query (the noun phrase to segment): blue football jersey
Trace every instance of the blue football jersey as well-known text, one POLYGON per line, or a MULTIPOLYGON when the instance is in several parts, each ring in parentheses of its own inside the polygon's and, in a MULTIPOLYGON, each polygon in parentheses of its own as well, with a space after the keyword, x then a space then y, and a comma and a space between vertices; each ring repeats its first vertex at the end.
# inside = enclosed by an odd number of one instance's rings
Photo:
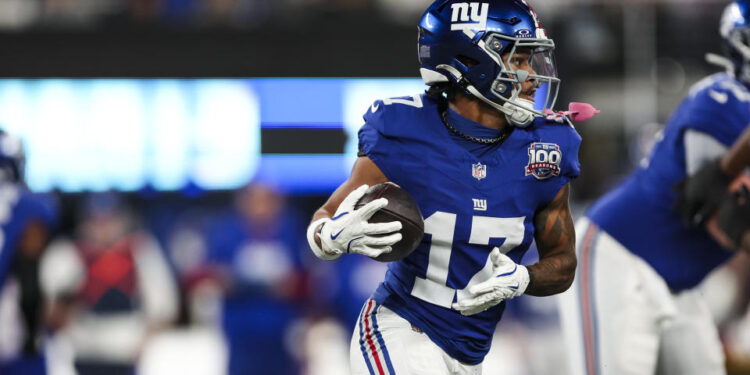
POLYGON ((736 140, 750 121, 750 93, 746 87, 731 76, 722 73, 710 76, 693 86, 688 95, 674 113, 663 131, 663 138, 655 145, 651 155, 624 183, 595 203, 586 215, 633 253, 642 258, 662 276, 672 290, 678 291, 694 287, 713 269, 731 257, 732 253, 725 251, 704 229, 688 229, 683 223, 680 216, 671 208, 676 197, 672 188, 677 182, 686 177, 686 160, 684 142, 685 130, 692 129, 705 133, 728 146, 736 140))
POLYGON ((580 168, 577 156, 581 139, 573 127, 539 119, 529 128, 513 130, 502 143, 494 146, 494 150, 477 156, 455 141, 450 130, 443 124, 437 99, 427 95, 377 101, 364 116, 365 122, 359 133, 360 148, 390 180, 408 191, 418 204, 425 221, 425 235, 417 249, 405 259, 389 263, 385 279, 375 293, 376 301, 388 307, 422 330, 449 355, 467 364, 479 364, 489 350, 492 335, 504 309, 504 303, 472 316, 464 316, 450 307, 457 299, 466 297, 471 286, 492 277, 492 264, 488 258, 491 250, 497 246, 518 264, 533 240, 535 212, 550 202, 567 183, 578 175, 580 168))
POLYGON ((38 220, 48 228, 53 228, 55 217, 54 210, 48 205, 19 185, 7 184, 0 184, 0 291, 10 271, 18 243, 26 227, 34 220, 38 220))

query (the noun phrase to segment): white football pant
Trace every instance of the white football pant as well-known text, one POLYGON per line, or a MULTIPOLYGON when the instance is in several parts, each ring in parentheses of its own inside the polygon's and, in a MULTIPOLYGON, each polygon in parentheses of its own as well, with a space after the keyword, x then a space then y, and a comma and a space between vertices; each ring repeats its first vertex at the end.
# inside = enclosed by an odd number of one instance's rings
POLYGON ((482 373, 482 365, 468 365, 460 362, 446 354, 441 348, 431 341, 426 334, 415 328, 406 320, 384 306, 378 304, 372 299, 368 299, 361 312, 353 333, 350 348, 350 357, 351 373, 356 375, 478 375, 482 373))
POLYGON ((664 281, 645 261, 631 253, 587 218, 581 218, 576 224, 578 265, 575 282, 568 291, 558 296, 562 327, 573 374, 600 375, 650 375, 654 374, 679 375, 709 375, 725 373, 723 353, 717 332, 707 306, 696 289, 672 294, 664 281))

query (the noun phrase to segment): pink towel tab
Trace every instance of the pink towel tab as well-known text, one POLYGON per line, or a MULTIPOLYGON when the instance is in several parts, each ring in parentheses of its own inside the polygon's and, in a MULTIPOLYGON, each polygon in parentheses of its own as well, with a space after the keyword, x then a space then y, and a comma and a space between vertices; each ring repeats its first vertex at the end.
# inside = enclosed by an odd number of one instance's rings
POLYGON ((586 103, 572 102, 569 105, 568 111, 561 111, 555 112, 548 109, 542 112, 547 115, 547 120, 560 120, 557 122, 562 122, 562 117, 567 116, 574 122, 581 122, 589 120, 596 114, 601 112, 595 108, 590 104, 586 103))

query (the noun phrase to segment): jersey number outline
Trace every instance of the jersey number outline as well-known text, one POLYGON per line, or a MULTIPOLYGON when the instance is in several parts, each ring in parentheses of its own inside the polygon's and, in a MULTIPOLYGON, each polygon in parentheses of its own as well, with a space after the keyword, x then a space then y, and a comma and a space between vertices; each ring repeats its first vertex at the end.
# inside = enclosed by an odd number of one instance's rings
POLYGON ((411 95, 411 99, 399 98, 390 98, 382 100, 384 105, 401 104, 417 108, 423 108, 423 103, 420 95, 411 95))
MULTIPOLYGON (((492 277, 493 268, 488 251, 485 266, 471 278, 465 288, 459 290, 448 287, 447 282, 450 258, 453 250, 453 240, 457 218, 457 214, 438 211, 424 220, 424 233, 432 235, 426 273, 426 278, 416 277, 411 295, 430 303, 450 309, 456 295, 459 300, 470 296, 469 289, 474 285, 492 277)), ((500 251, 505 254, 521 244, 525 235, 524 217, 503 218, 482 216, 472 216, 471 234, 468 243, 479 245, 489 245, 490 238, 505 238, 504 242, 500 247, 500 251)))

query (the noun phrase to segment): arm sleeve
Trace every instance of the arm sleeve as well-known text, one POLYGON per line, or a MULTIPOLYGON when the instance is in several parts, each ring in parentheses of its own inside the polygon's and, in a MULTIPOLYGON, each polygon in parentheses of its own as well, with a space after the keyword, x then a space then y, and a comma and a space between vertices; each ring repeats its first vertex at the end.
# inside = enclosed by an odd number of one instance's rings
MULTIPOLYGON (((683 136, 690 130, 696 131, 709 136, 723 145, 728 146, 734 143, 747 126, 747 102, 739 99, 742 94, 721 85, 715 85, 696 93, 692 100, 682 105, 675 113, 676 123, 684 127, 683 136)), ((740 85, 736 81, 729 86, 740 85)))
POLYGON ((574 131, 570 138, 570 140, 565 150, 566 154, 563 159, 564 163, 562 171, 562 175, 567 179, 566 183, 571 180, 576 179, 580 175, 581 167, 578 155, 580 150, 581 138, 579 134, 574 131))
POLYGON ((393 175, 388 163, 388 157, 389 141, 386 136, 379 131, 376 126, 370 123, 365 123, 360 129, 358 134, 359 138, 359 156, 366 156, 372 160, 385 175, 387 177, 391 179, 393 175))
POLYGON ((581 167, 578 155, 582 139, 575 129, 571 127, 560 127, 559 129, 568 132, 561 137, 562 141, 560 145, 563 155, 563 159, 560 166, 561 170, 560 176, 554 179, 555 188, 547 201, 552 201, 562 189, 570 182, 578 177, 581 171, 581 167))

